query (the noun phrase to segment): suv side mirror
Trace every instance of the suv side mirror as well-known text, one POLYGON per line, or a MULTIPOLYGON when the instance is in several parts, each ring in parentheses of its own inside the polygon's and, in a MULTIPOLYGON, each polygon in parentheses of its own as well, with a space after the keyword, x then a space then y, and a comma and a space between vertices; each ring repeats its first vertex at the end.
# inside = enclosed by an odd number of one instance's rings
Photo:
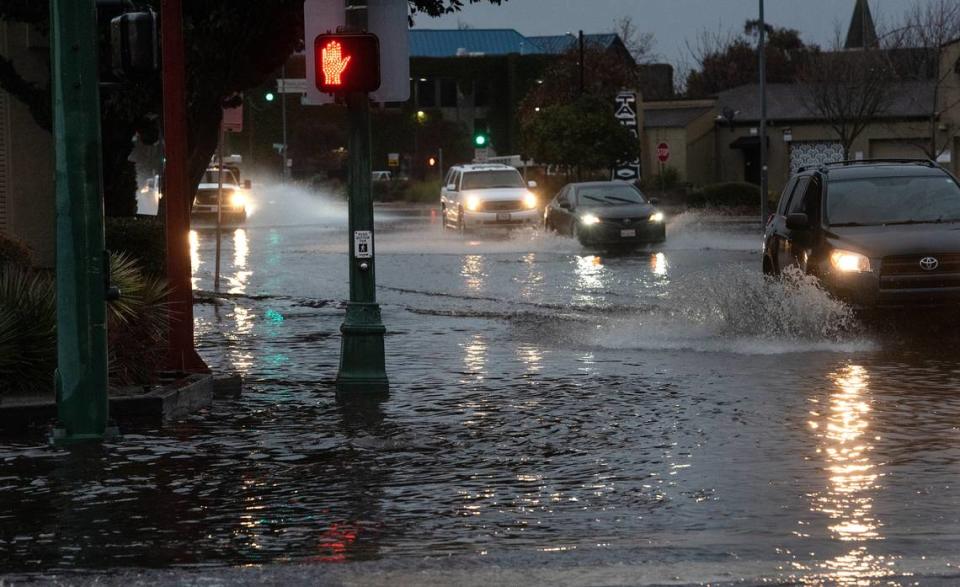
POLYGON ((530 180, 532 181, 528 181, 527 184, 529 189, 534 189, 538 187, 538 183, 536 181, 530 180))
POLYGON ((649 198, 648 200, 651 205, 655 205, 659 204, 660 201, 659 198, 652 197, 654 198, 649 198))
POLYGON ((453 183, 451 183, 446 186, 447 191, 456 191, 456 185, 453 183))
POLYGON ((559 202, 559 207, 562 209, 567 210, 571 210, 572 208, 571 203, 567 201, 561 201, 563 202, 559 202))
POLYGON ((800 230, 810 228, 810 222, 806 213, 791 213, 786 218, 786 228, 793 230, 800 230))

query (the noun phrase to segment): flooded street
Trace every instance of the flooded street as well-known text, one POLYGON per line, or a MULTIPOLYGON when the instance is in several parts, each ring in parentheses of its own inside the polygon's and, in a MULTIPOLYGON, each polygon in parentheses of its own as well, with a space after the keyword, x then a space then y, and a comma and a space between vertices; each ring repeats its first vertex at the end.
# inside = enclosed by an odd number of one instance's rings
POLYGON ((863 320, 804 280, 767 283, 761 278, 758 227, 749 221, 689 213, 669 219, 667 243, 654 249, 617 257, 586 251, 571 239, 528 231, 505 236, 444 234, 429 211, 378 210, 377 269, 391 396, 380 405, 337 404, 334 388, 347 287, 344 207, 298 192, 287 208, 262 204, 244 228, 224 232, 222 296, 213 295, 213 231, 198 228, 192 235, 198 348, 215 371, 243 374, 244 394, 164 429, 127 431, 119 441, 70 451, 47 447, 44 438, 0 441, 0 569, 15 576, 40 572, 82 580, 87 571, 176 568, 239 581, 228 567, 281 563, 330 581, 429 583, 403 574, 441 569, 452 583, 473 584, 482 569, 525 570, 542 582, 564 584, 538 572, 611 572, 583 578, 585 584, 760 582, 855 585, 960 575, 960 365, 955 354, 960 335, 934 311, 893 323, 886 317, 863 320))

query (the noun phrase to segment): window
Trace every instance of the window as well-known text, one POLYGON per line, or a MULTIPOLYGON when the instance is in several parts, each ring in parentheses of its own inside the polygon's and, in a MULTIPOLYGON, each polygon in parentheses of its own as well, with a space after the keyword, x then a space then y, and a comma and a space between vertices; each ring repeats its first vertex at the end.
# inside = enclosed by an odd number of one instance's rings
POLYGON ((876 225, 896 223, 960 222, 960 189, 950 176, 938 175, 877 177, 830 181, 827 197, 827 221, 833 226, 847 224, 876 225))
POLYGON ((615 206, 620 205, 642 204, 647 203, 640 191, 627 183, 622 185, 584 186, 577 190, 577 198, 578 204, 587 207, 615 206))
POLYGON ((787 207, 787 205, 793 190, 797 182, 796 177, 786 184, 781 196, 778 208, 778 215, 784 215, 787 207))
POLYGON ((510 188, 524 187, 524 183, 520 174, 518 171, 511 169, 510 170, 482 171, 464 174, 462 190, 477 189, 510 188))
POLYGON ((800 209, 802 200, 810 181, 810 177, 802 177, 797 182, 791 195, 786 207, 786 213, 787 215, 801 211, 800 209))
POLYGON ((565 186, 561 191, 557 197, 557 201, 558 205, 564 203, 569 203, 569 198, 570 188, 565 186))
POLYGON ((456 80, 448 79, 444 79, 440 81, 440 103, 441 107, 456 107, 458 104, 458 92, 456 80))
POLYGON ((459 191, 459 186, 461 173, 458 171, 453 174, 451 181, 451 184, 453 184, 453 191, 459 191))
POLYGON ((435 80, 428 80, 419 80, 416 87, 417 93, 417 105, 421 107, 436 107, 436 85, 435 80))

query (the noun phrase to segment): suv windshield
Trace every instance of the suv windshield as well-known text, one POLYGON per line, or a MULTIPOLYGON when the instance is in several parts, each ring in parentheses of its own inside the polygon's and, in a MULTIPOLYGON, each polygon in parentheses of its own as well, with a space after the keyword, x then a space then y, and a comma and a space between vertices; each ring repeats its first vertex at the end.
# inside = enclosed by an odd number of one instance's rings
POLYGON ((612 184, 605 186, 589 186, 578 188, 577 193, 580 205, 585 207, 626 205, 635 204, 642 204, 647 202, 640 191, 630 185, 618 184, 612 184))
POLYGON ((521 188, 526 187, 519 172, 512 170, 481 171, 477 172, 465 172, 463 176, 461 189, 464 190, 497 188, 521 188))
POLYGON ((952 178, 945 176, 921 176, 883 177, 830 181, 827 197, 827 219, 830 226, 847 225, 870 225, 948 222, 960 221, 960 189, 952 178))
MULTIPOLYGON (((215 169, 208 169, 204 174, 203 178, 200 183, 216 184, 219 183, 219 170, 215 169)), ((223 183, 228 184, 237 185, 237 182, 231 170, 227 169, 224 169, 223 174, 223 183)))

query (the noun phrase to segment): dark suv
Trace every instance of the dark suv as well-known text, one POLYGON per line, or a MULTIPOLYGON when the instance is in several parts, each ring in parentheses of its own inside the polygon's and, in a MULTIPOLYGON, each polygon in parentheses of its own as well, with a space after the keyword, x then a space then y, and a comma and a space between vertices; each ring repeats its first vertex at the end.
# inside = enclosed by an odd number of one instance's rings
POLYGON ((922 304, 956 304, 960 299, 960 187, 955 177, 931 161, 901 160, 865 160, 843 162, 802 169, 787 183, 776 211, 766 226, 763 256, 763 273, 777 275, 788 266, 797 266, 806 273, 817 276, 828 291, 851 304, 862 307, 922 304))

